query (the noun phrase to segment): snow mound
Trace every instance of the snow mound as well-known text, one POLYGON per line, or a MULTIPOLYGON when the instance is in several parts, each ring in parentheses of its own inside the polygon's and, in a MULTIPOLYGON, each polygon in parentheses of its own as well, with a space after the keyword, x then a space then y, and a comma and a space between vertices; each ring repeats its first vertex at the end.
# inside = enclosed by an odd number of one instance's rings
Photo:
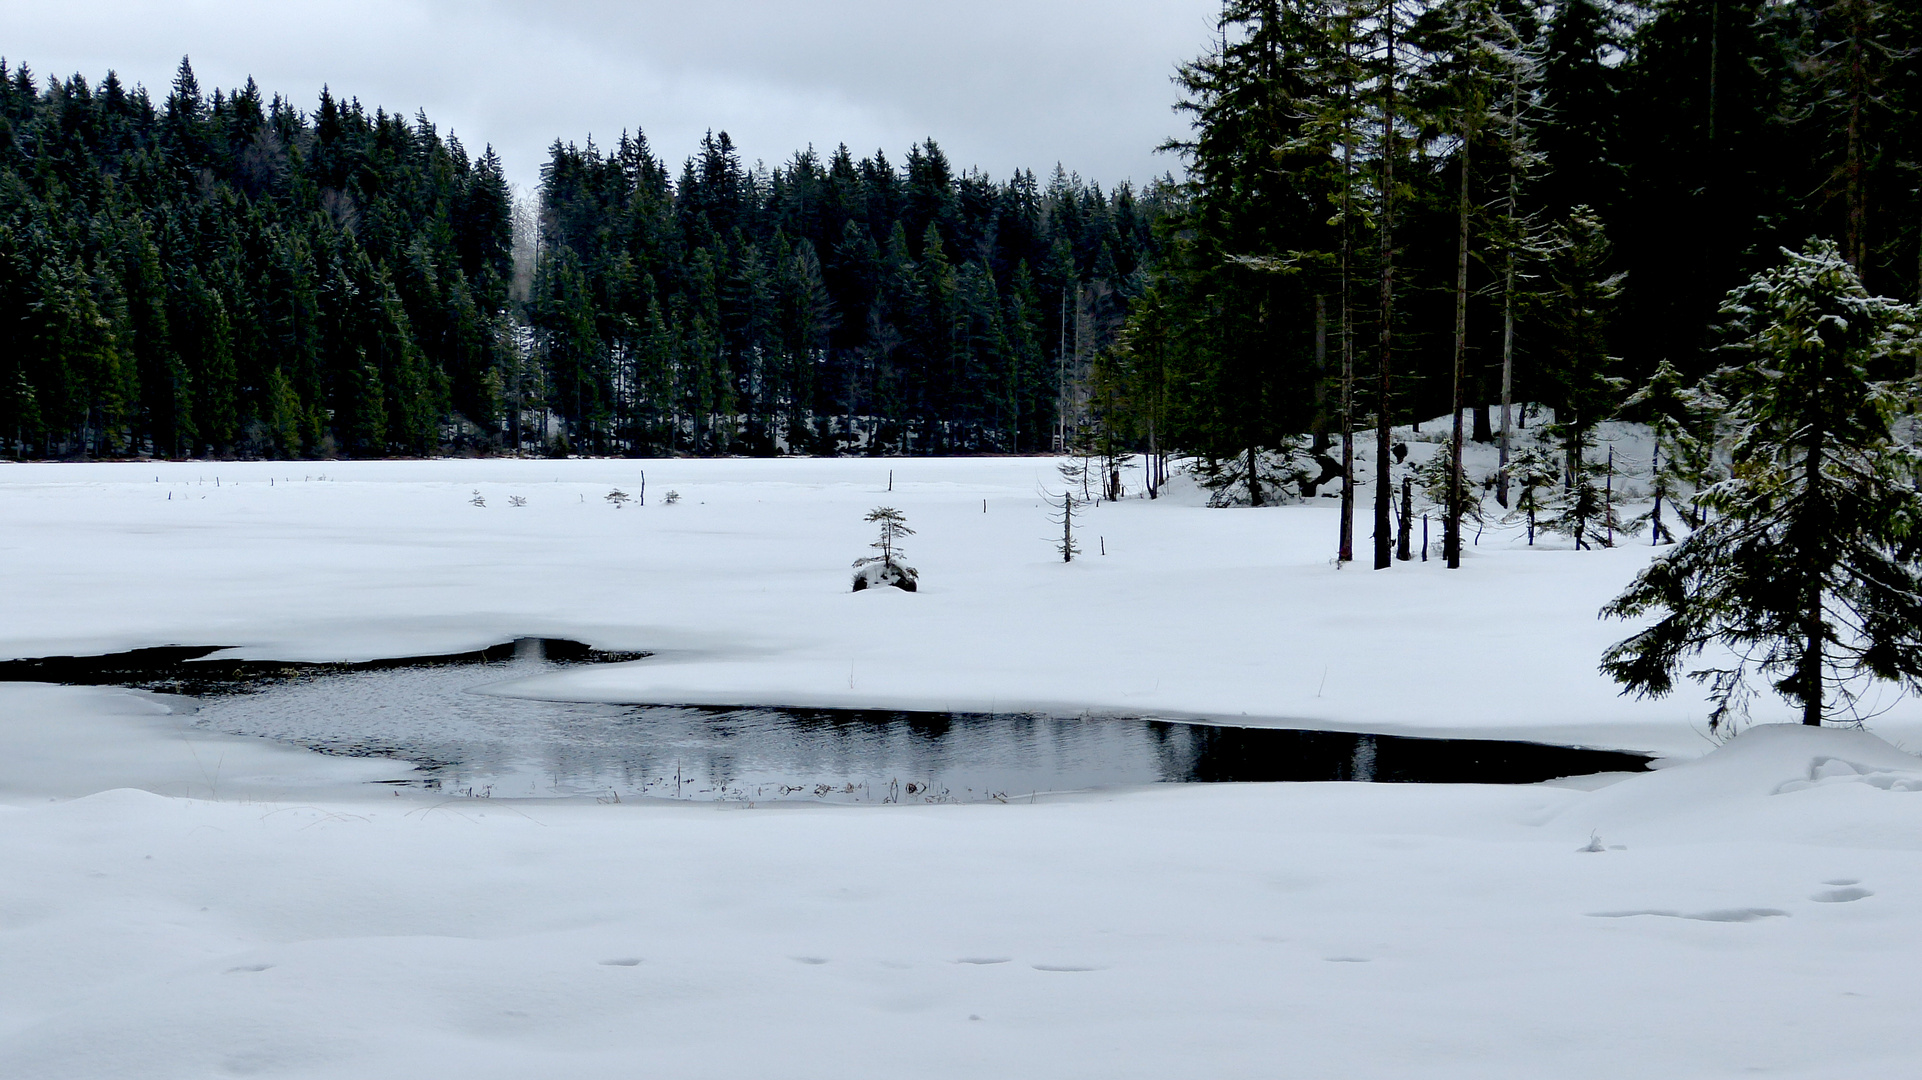
MULTIPOLYGON (((1812 824, 1833 824, 1834 815, 1788 797, 1825 788, 1837 799, 1875 792, 1922 793, 1922 760, 1861 729, 1812 728, 1797 723, 1753 726, 1704 757, 1625 780, 1595 792, 1555 816, 1560 821, 1603 832, 1628 826, 1689 823, 1736 829, 1782 823, 1783 814, 1797 815, 1812 824)), ((1922 799, 1917 799, 1912 809, 1922 815, 1922 799)))
POLYGON ((858 563, 852 581, 852 591, 859 591, 886 586, 891 586, 909 592, 917 591, 918 573, 915 569, 896 562, 873 559, 858 563))

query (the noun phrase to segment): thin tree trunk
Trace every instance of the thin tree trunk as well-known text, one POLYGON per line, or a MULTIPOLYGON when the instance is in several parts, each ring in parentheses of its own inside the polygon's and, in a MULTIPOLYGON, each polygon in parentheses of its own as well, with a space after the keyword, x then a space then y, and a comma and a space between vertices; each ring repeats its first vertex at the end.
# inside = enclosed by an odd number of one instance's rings
POLYGON ((1849 117, 1847 127, 1847 154, 1846 163, 1848 214, 1847 259, 1860 275, 1864 267, 1866 252, 1867 213, 1862 155, 1864 98, 1866 94, 1866 76, 1863 38, 1868 30, 1862 4, 1852 5, 1849 50, 1849 117))
MULTIPOLYGON (((1354 360, 1351 328, 1352 318, 1349 278, 1352 246, 1351 205, 1353 181, 1353 149, 1350 125, 1351 110, 1347 108, 1353 93, 1352 81, 1344 89, 1342 204, 1340 270, 1340 301, 1342 376, 1340 409, 1342 421, 1342 478, 1338 562, 1353 562, 1354 496, 1354 360)), ((1344 24, 1344 57, 1351 62, 1347 69, 1352 80, 1351 24, 1344 24)))
POLYGON ((1323 453, 1327 446, 1325 399, 1327 347, 1327 315, 1325 295, 1318 292, 1315 296, 1315 313, 1314 320, 1315 336, 1314 351, 1316 378, 1316 416, 1321 422, 1314 434, 1314 452, 1323 453))
MULTIPOLYGON (((1824 709, 1824 624, 1822 574, 1824 567, 1807 566, 1802 569, 1807 575, 1800 627, 1804 642, 1799 674, 1802 685, 1803 725, 1821 726, 1824 709)), ((1809 527, 1804 530, 1803 544, 1823 543, 1822 533, 1831 525, 1818 494, 1822 482, 1821 465, 1823 450, 1823 433, 1819 426, 1811 425, 1804 467, 1804 498, 1811 507, 1809 527)))
POLYGON ((1396 558, 1401 561, 1409 561, 1411 557, 1410 535, 1412 514, 1412 479, 1404 476, 1401 486, 1401 501, 1396 548, 1396 558))
POLYGON ((1707 140, 1712 154, 1716 137, 1717 123, 1717 106, 1719 75, 1719 30, 1720 0, 1711 0, 1711 20, 1708 92, 1707 140))
POLYGON ((1515 328, 1514 287, 1516 268, 1515 246, 1518 240, 1513 234, 1517 203, 1518 169, 1515 162, 1515 148, 1519 141, 1520 110, 1519 77, 1511 77, 1511 107, 1508 188, 1504 212, 1509 233, 1505 259, 1503 293, 1503 344, 1501 386, 1501 426, 1498 451, 1497 502, 1506 509, 1508 505, 1509 491, 1508 467, 1513 433, 1512 418, 1514 332, 1515 328))
POLYGON ((1158 499, 1159 481, 1157 464, 1158 454, 1156 439, 1156 427, 1152 413, 1148 419, 1148 452, 1143 464, 1150 500, 1158 499))
POLYGON ((1393 239, 1395 80, 1398 64, 1395 52, 1395 16, 1392 4, 1385 10, 1386 62, 1384 74, 1382 211, 1379 229, 1381 314, 1377 403, 1374 569, 1383 569, 1391 566, 1390 535, 1390 504, 1392 497, 1390 466, 1391 447, 1390 376, 1393 330, 1393 239))
POLYGON ((1250 445, 1247 450, 1248 485, 1249 489, 1251 506, 1260 508, 1263 504, 1262 494, 1258 472, 1258 452, 1256 446, 1250 445))
POLYGON ((1612 488, 1614 475, 1613 467, 1614 455, 1612 443, 1608 449, 1605 495, 1602 512, 1606 531, 1605 546, 1613 548, 1614 544, 1614 529, 1615 521, 1613 511, 1613 492, 1612 488))
POLYGON ((1466 327, 1470 218, 1470 147, 1472 133, 1464 129, 1461 149, 1461 177, 1458 208, 1459 228, 1455 311, 1451 449, 1447 512, 1444 528, 1444 557, 1448 569, 1459 569, 1461 553, 1461 520, 1464 512, 1463 469, 1466 327))
POLYGON ((1659 443, 1653 450, 1651 477, 1653 482, 1654 492, 1653 508, 1651 514, 1651 546, 1658 546, 1666 533, 1662 520, 1663 503, 1662 484, 1660 477, 1661 461, 1659 443))

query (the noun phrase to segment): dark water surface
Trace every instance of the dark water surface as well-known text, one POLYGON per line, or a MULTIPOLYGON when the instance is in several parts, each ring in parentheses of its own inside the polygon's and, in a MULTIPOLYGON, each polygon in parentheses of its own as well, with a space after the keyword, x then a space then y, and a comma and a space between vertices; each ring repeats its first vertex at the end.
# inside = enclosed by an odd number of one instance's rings
POLYGON ((486 688, 569 663, 632 658, 639 654, 597 654, 572 643, 527 640, 481 653, 351 666, 197 661, 206 649, 145 650, 116 656, 0 662, 0 679, 106 683, 197 695, 196 725, 226 733, 267 737, 334 754, 395 758, 420 766, 412 784, 475 797, 591 797, 753 801, 898 802, 1010 800, 1038 793, 1169 782, 1326 781, 1530 783, 1562 776, 1644 768, 1647 759, 1638 755, 1516 742, 1414 738, 1219 726, 1138 718, 571 703, 501 697, 486 688))

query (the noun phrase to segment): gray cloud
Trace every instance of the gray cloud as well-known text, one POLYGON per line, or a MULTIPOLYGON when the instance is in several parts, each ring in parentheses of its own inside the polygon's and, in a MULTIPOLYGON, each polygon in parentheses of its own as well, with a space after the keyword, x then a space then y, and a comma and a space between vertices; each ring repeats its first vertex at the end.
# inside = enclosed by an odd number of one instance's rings
POLYGON ((824 152, 845 141, 859 156, 882 147, 895 161, 909 144, 932 135, 955 163, 1003 176, 1020 166, 1047 172, 1056 162, 1102 182, 1141 181, 1179 167, 1152 147, 1184 126, 1171 110, 1173 66, 1206 48, 1218 6, 1214 0, 976 0, 967 4, 864 0, 712 0, 703 4, 582 0, 518 3, 501 0, 339 0, 261 5, 229 0, 190 0, 157 10, 148 4, 81 0, 59 5, 1 0, 9 61, 30 63, 39 75, 81 73, 96 80, 109 68, 158 92, 166 86, 181 55, 191 55, 203 86, 232 86, 251 76, 309 109, 325 82, 338 94, 409 115, 419 108, 470 148, 493 143, 517 185, 529 190, 551 140, 612 142, 624 130, 644 130, 657 151, 677 166, 708 129, 729 131, 747 159, 775 163, 809 143, 824 152))

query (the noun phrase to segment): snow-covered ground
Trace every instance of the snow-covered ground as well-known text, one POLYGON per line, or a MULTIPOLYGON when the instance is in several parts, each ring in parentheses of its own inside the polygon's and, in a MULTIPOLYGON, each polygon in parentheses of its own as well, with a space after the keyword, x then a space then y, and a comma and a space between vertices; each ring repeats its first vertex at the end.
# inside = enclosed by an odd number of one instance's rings
POLYGON ((1646 547, 1571 553, 1491 531, 1455 573, 1436 562, 1336 568, 1330 505, 1207 511, 1193 491, 1090 508, 1079 561, 1060 564, 1039 492, 1060 482, 1047 459, 0 465, 0 656, 89 653, 168 643, 233 645, 252 657, 347 659, 457 651, 533 634, 656 653, 645 661, 544 675, 518 693, 595 700, 1116 712, 1394 732, 1507 735, 1647 750, 1689 760, 1652 774, 1545 786, 1241 785, 1099 793, 1014 805, 783 808, 443 800, 367 784, 402 768, 198 732, 151 697, 113 690, 0 684, 0 1077, 688 1075, 913 1076, 1848 1076, 1922 1069, 1907 991, 1922 904, 1922 762, 1890 746, 1917 743, 1918 710, 1902 701, 1864 732, 1760 728, 1711 753, 1699 699, 1625 700, 1594 669, 1599 651, 1626 631, 1594 615, 1650 555, 1646 547), (921 591, 847 589, 876 504, 904 510, 921 591), (647 505, 612 506, 610 488, 636 494, 647 470, 647 505))
MULTIPOLYGON (((1595 615, 1651 555, 1641 543, 1595 552, 1524 546, 1515 529, 1488 532, 1453 573, 1435 561, 1368 570, 1367 506, 1357 527, 1361 564, 1334 565, 1335 501, 1260 510, 1209 510, 1186 483, 1162 500, 1127 499, 1090 508, 1080 526, 1084 557, 1063 566, 1040 493, 1061 483, 1049 458, 913 460, 483 461, 0 466, 0 544, 5 576, 0 656, 94 653, 155 644, 235 645, 244 657, 331 661, 461 651, 531 634, 656 654, 635 664, 574 671, 525 687, 530 694, 583 700, 1139 714, 1394 733, 1492 733, 1693 756, 1707 750, 1699 695, 1649 702, 1623 699, 1595 662, 1627 629, 1595 615), (913 529, 906 558, 921 571, 919 592, 850 591, 851 565, 874 537, 861 516, 878 504, 901 508, 913 529), (648 504, 615 508, 604 497, 616 488, 637 496, 645 469, 648 504)), ((1905 707, 1879 721, 1898 737, 1921 730, 1922 712, 1905 707)), ((1790 710, 1770 703, 1758 717, 1789 719, 1790 710)))

